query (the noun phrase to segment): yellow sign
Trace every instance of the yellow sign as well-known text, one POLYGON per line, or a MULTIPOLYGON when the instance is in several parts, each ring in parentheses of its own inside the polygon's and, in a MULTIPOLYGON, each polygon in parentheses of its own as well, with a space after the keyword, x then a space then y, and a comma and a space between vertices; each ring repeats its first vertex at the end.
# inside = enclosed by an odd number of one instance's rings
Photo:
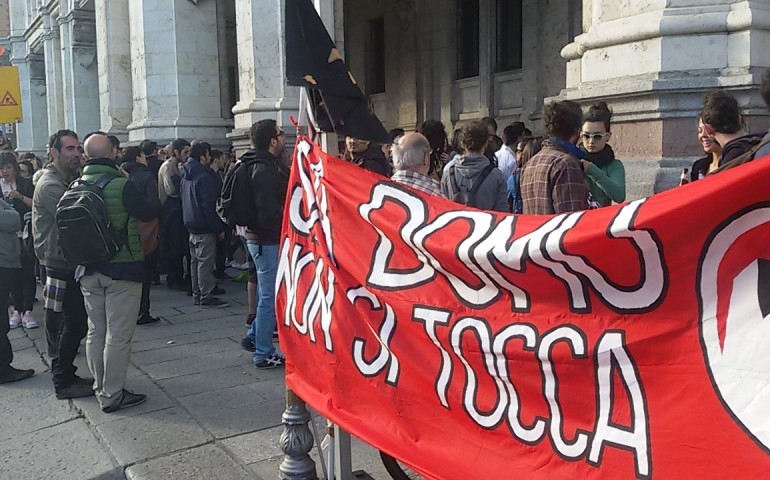
POLYGON ((13 66, 0 67, 0 123, 9 123, 20 122, 23 120, 21 103, 21 95, 19 79, 18 68, 13 66))

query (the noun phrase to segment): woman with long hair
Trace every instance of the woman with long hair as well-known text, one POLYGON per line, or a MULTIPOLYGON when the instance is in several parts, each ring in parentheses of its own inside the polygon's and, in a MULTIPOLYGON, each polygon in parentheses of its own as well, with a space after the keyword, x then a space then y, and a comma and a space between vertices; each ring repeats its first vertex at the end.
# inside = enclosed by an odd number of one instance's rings
MULTIPOLYGON (((22 226, 31 221, 32 198, 34 193, 34 188, 30 180, 21 176, 18 162, 15 153, 11 151, 0 151, 0 185, 4 199, 9 204, 17 211, 20 217, 22 226)), ((17 277, 13 283, 11 294, 14 306, 14 310, 9 320, 10 328, 17 328, 22 325, 26 328, 37 328, 38 325, 32 314, 36 286, 35 279, 35 259, 33 253, 21 248, 21 268, 18 272, 17 277)), ((21 232, 18 233, 20 245, 21 243, 21 232)))
POLYGON ((625 201, 626 194, 625 187, 625 173, 623 164, 616 158, 613 149, 608 143, 611 138, 611 121, 612 113, 605 102, 598 102, 591 107, 585 117, 581 132, 582 148, 587 154, 587 160, 581 160, 591 198, 590 202, 593 207, 600 207, 609 206, 612 202, 621 203, 625 201))
POLYGON ((704 124, 701 116, 699 114, 698 121, 698 139, 706 155, 695 162, 691 169, 691 181, 695 181, 700 180, 719 167, 719 163, 722 153, 722 148, 715 140, 713 135, 709 134, 704 124))

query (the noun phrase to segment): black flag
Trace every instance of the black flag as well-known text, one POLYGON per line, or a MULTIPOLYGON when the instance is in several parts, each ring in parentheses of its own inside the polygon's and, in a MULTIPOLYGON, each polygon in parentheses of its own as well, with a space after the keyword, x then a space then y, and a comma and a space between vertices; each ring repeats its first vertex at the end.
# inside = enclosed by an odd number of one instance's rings
POLYGON ((349 136, 378 143, 391 143, 390 137, 382 124, 372 111, 367 97, 361 91, 329 35, 311 0, 286 0, 286 75, 288 85, 308 88, 316 107, 316 118, 322 130, 332 130, 342 136, 349 136))

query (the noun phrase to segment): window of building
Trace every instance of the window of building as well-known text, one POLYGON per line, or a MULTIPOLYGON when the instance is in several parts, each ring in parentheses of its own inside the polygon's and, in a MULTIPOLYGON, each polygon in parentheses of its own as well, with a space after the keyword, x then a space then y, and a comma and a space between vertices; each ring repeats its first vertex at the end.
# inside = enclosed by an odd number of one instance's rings
POLYGON ((458 0, 457 7, 457 75, 458 79, 474 77, 479 75, 479 53, 480 49, 479 32, 479 0, 458 0))
POLYGON ((519 69, 522 67, 522 0, 496 0, 496 71, 500 72, 519 69))
POLYGON ((366 50, 366 73, 365 82, 367 94, 375 94, 384 93, 386 89, 385 66, 385 26, 384 17, 379 17, 369 21, 369 33, 366 50))

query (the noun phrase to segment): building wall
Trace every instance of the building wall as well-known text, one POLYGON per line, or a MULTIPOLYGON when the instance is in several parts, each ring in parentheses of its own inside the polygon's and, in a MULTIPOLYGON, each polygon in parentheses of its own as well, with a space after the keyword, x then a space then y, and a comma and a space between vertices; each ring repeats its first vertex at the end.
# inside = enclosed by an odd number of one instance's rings
POLYGON ((359 0, 345 2, 346 61, 362 87, 366 89, 366 55, 370 21, 384 15, 386 30, 386 92, 372 96, 373 108, 387 128, 413 128, 426 119, 440 119, 450 128, 467 121, 487 116, 495 117, 502 128, 505 124, 519 120, 539 129, 544 98, 556 95, 564 88, 566 77, 566 62, 560 55, 560 50, 572 40, 573 25, 576 21, 581 29, 582 2, 570 0, 568 9, 560 2, 523 1, 524 20, 522 34, 523 64, 521 69, 497 73, 495 69, 496 0, 479 0, 480 57, 478 77, 457 79, 458 34, 456 2, 444 0, 416 0, 408 1, 359 0))

